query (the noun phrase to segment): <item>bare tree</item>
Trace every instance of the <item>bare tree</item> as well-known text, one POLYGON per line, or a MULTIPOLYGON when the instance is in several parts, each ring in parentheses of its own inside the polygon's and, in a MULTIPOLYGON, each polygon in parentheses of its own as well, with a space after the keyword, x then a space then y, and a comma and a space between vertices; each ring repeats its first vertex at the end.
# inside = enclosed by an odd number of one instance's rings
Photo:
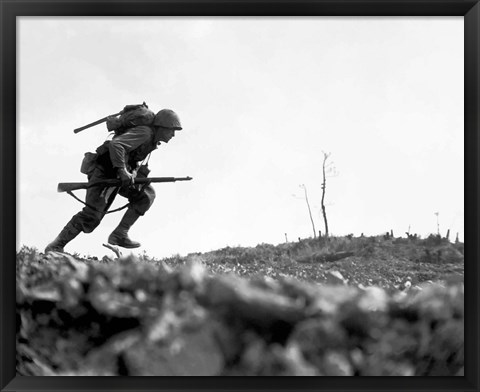
POLYGON ((322 168, 323 179, 322 186, 322 191, 321 208, 324 221, 325 229, 325 237, 329 236, 328 220, 327 219, 325 204, 326 182, 327 174, 337 175, 336 174, 335 168, 332 163, 327 163, 328 158, 330 157, 331 153, 326 153, 322 151, 324 158, 322 168))
POLYGON ((306 202, 308 209, 309 214, 313 230, 314 236, 315 240, 316 238, 316 231, 313 218, 312 215, 310 206, 307 193, 307 189, 305 185, 301 183, 300 187, 304 189, 304 193, 306 202))

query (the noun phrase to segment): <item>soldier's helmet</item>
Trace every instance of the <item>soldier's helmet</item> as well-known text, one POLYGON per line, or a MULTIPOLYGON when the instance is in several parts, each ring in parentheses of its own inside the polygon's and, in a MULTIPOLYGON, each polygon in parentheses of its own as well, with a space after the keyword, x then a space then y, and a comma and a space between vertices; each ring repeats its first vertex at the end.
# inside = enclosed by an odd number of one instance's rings
POLYGON ((178 130, 182 129, 181 123, 179 117, 173 110, 167 109, 163 109, 156 114, 153 122, 154 126, 159 126, 173 129, 178 130))

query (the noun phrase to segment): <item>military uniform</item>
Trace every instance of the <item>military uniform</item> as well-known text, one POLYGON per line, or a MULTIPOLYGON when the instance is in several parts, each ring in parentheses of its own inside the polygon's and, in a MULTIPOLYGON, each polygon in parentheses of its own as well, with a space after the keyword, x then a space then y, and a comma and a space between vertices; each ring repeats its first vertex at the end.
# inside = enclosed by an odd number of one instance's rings
MULTIPOLYGON (((118 135, 98 148, 96 158, 88 173, 88 182, 92 183, 108 179, 117 178, 121 172, 126 172, 133 177, 144 178, 148 176, 148 168, 139 165, 157 148, 161 141, 168 142, 174 135, 174 131, 182 129, 178 117, 174 112, 164 109, 158 113, 152 126, 142 125, 129 128, 122 134, 118 135), (165 132, 169 133, 169 136, 165 136, 165 132)), ((138 218, 146 213, 151 206, 155 198, 155 192, 153 186, 136 184, 117 187, 94 186, 87 188, 85 207, 75 215, 70 220, 56 239, 46 247, 45 252, 52 251, 63 251, 64 246, 81 232, 90 233, 98 226, 118 194, 128 199, 129 206, 119 225, 109 236, 108 243, 128 248, 140 247, 140 243, 131 240, 128 236, 128 231, 138 218)))
MULTIPOLYGON (((140 126, 131 129, 100 146, 97 150, 98 156, 93 170, 88 177, 89 183, 117 177, 117 169, 124 167, 131 172, 137 169, 139 165, 157 146, 158 142, 154 132, 149 126, 140 126)), ((129 200, 129 208, 133 209, 139 216, 143 216, 151 206, 155 198, 154 188, 150 185, 144 186, 136 185, 132 187, 113 188, 97 186, 87 189, 86 200, 86 206, 72 218, 72 224, 85 233, 90 233, 98 226, 118 193, 129 200)), ((137 177, 147 177, 141 171, 137 177)))

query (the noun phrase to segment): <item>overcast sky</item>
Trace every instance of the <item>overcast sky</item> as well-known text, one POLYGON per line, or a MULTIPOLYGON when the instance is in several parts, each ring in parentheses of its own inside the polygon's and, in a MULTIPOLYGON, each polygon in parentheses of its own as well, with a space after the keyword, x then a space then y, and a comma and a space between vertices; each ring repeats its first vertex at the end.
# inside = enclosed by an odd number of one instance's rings
MULTIPOLYGON (((317 233, 325 230, 321 214, 322 152, 328 152, 338 174, 327 179, 326 208, 331 235, 376 235, 391 230, 399 237, 409 230, 422 236, 437 232, 437 214, 441 233, 464 234, 464 122, 463 17, 404 17, 360 18, 303 17, 239 18, 230 17, 54 18, 23 17, 18 19, 17 62, 18 87, 17 244, 37 247, 41 251, 83 206, 65 193, 56 193, 57 182, 87 181, 79 171, 84 152, 93 151, 109 136, 104 123, 74 135, 73 129, 123 109, 124 105, 146 102, 154 112, 167 107, 179 113, 184 129, 153 153, 150 160, 151 176, 192 176, 194 181, 154 185, 158 194, 154 204, 130 231, 131 237, 143 243, 135 252, 157 257, 208 251, 228 246, 254 246, 260 243, 276 244, 314 236, 301 183, 306 186, 317 233)), ((65 247, 65 251, 100 257, 114 254, 102 246, 124 212, 109 214, 92 234, 81 234, 65 247)), ((118 196, 113 208, 123 206, 127 200, 118 196)))

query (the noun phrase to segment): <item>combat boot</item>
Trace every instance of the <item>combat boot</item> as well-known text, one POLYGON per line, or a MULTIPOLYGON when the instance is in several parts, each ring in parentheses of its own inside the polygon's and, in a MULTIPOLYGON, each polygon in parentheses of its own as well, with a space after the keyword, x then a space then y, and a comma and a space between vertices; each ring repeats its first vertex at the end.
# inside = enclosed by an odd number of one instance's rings
POLYGON ((133 209, 128 208, 125 214, 116 229, 112 232, 108 238, 108 244, 115 245, 126 248, 136 248, 141 246, 141 243, 131 240, 128 236, 128 232, 132 225, 136 222, 140 215, 136 213, 133 209))
POLYGON ((71 220, 62 230, 59 234, 45 249, 45 254, 51 251, 60 252, 64 252, 65 245, 75 238, 81 231, 81 230, 77 228, 73 225, 71 220))

